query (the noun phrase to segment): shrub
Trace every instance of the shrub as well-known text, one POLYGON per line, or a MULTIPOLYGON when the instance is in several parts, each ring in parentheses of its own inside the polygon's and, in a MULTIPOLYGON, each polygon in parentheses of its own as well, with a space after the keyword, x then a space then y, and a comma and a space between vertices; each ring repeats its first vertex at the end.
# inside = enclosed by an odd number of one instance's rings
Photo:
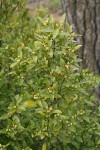
POLYGON ((100 143, 99 137, 100 133, 99 116, 100 108, 96 107, 95 112, 92 112, 94 96, 91 93, 92 87, 99 82, 99 78, 94 76, 89 71, 82 69, 79 65, 80 59, 77 58, 76 52, 79 47, 74 40, 74 34, 69 24, 67 24, 65 30, 63 28, 63 16, 61 22, 59 23, 54 20, 52 16, 47 15, 42 9, 32 18, 27 14, 27 10, 23 1, 15 0, 17 1, 7 0, 2 1, 1 16, 1 36, 0 59, 0 70, 1 68, 0 77, 0 125, 0 150, 42 150, 50 149, 53 150, 80 150, 78 149, 87 150, 92 149, 94 150, 99 149, 100 143))

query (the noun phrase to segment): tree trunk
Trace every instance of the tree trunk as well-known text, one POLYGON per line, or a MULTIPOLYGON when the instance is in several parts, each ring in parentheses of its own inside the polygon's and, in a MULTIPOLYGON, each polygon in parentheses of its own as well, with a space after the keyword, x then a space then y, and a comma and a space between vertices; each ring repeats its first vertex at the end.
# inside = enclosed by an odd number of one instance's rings
MULTIPOLYGON (((78 44, 82 44, 83 45, 79 52, 79 56, 83 61, 82 63, 83 67, 86 67, 91 70, 97 75, 100 75, 100 0, 63 0, 66 1, 66 14, 67 20, 72 26, 75 33, 80 35, 82 36, 78 36, 77 39, 78 44)), ((98 99, 100 99, 100 87, 96 87, 95 89, 97 94, 98 99)))

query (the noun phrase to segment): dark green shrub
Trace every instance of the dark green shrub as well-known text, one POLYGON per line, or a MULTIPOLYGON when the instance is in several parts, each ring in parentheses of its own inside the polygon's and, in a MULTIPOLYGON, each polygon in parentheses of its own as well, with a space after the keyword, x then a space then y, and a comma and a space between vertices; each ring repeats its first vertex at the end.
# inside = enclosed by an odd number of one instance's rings
POLYGON ((99 149, 100 143, 99 136, 100 138, 100 127, 99 123, 100 121, 99 116, 100 108, 95 108, 95 114, 92 110, 94 97, 91 94, 92 87, 99 82, 99 79, 80 67, 78 63, 81 61, 77 57, 76 52, 79 47, 73 39, 75 35, 72 31, 71 27, 67 23, 65 32, 63 28, 63 17, 60 23, 54 22, 53 17, 45 14, 44 10, 39 10, 37 14, 34 18, 30 18, 25 7, 23 2, 18 0, 13 1, 11 0, 2 0, 1 17, 1 23, 0 25, 1 31, 0 64, 0 112, 0 150, 44 150, 48 149, 53 150, 94 150, 99 149))

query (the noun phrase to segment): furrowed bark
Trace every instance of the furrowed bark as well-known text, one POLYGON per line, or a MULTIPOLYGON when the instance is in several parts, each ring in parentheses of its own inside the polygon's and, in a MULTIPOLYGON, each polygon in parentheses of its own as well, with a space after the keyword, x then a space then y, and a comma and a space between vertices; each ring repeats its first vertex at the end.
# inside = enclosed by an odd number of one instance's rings
MULTIPOLYGON (((78 56, 83 60, 81 65, 86 68, 93 71, 95 75, 100 75, 100 0, 66 0, 66 4, 64 5, 67 5, 66 9, 65 13, 66 12, 67 21, 71 24, 72 24, 74 32, 79 35, 81 35, 82 36, 77 36, 77 40, 78 44, 82 44, 83 45, 78 52, 78 56)), ((100 105, 100 87, 95 87, 95 89, 97 97, 97 103, 99 103, 100 105)))

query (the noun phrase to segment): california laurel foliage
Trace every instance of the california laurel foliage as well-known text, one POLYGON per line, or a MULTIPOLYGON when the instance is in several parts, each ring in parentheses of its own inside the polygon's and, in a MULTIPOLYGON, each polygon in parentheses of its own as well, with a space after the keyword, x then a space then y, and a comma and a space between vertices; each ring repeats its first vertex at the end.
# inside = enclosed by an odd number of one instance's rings
POLYGON ((99 150, 100 146, 100 108, 96 107, 93 111, 93 105, 94 97, 91 92, 94 85, 99 83, 100 79, 88 71, 80 68, 79 63, 81 60, 77 58, 76 52, 80 45, 77 45, 74 39, 75 34, 73 33, 70 25, 67 23, 65 29, 63 29, 63 16, 60 23, 56 22, 53 17, 49 15, 42 8, 37 12, 35 16, 29 16, 28 12, 23 0, 2 0, 2 4, 0 10, 0 32, 1 36, 0 43, 0 150, 99 150))

